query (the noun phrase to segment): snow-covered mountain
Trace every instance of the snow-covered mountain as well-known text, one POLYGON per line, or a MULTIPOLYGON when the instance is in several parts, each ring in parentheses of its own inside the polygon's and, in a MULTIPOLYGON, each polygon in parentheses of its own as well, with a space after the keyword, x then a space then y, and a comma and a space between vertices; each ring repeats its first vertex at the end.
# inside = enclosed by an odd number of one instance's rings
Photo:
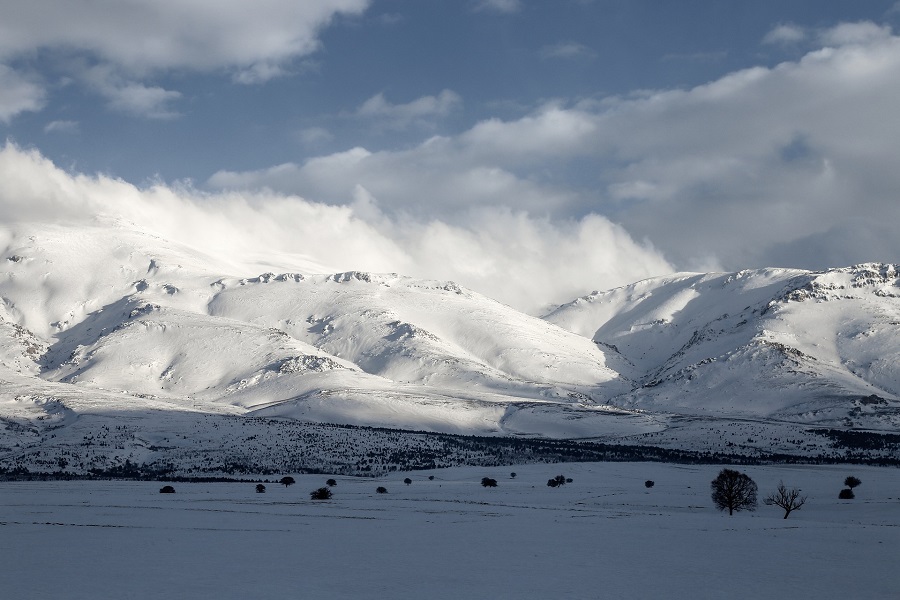
POLYGON ((697 415, 722 415, 889 429, 900 427, 897 398, 900 393, 900 276, 895 265, 867 264, 819 273, 784 269, 766 269, 727 274, 681 274, 639 282, 620 289, 594 293, 561 307, 545 317, 548 321, 597 341, 621 375, 634 382, 634 388, 613 401, 623 407, 697 415))
POLYGON ((424 281, 393 274, 327 273, 295 256, 229 262, 140 230, 120 220, 103 219, 90 226, 9 224, 0 234, 0 452, 15 456, 77 436, 93 441, 88 423, 109 418, 137 433, 109 451, 131 457, 135 447, 155 448, 172 419, 200 420, 207 415, 280 418, 471 434, 641 440, 690 448, 703 437, 699 422, 758 422, 753 434, 786 426, 862 427, 891 430, 899 426, 900 278, 894 265, 864 265, 821 273, 774 269, 725 274, 678 274, 576 299, 542 318, 532 317, 450 282, 424 281))

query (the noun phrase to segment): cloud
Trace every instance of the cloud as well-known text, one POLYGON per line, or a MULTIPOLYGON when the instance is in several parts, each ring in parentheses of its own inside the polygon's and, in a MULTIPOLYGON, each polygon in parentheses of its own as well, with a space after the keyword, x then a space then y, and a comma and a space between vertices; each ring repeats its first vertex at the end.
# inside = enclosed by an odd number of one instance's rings
POLYGON ((429 125, 433 119, 446 117, 462 105, 462 98, 451 90, 445 89, 436 96, 425 96, 404 104, 392 104, 385 97, 383 93, 379 93, 365 101, 357 110, 355 115, 359 117, 376 120, 383 126, 396 129, 404 129, 413 125, 429 125))
POLYGON ((77 121, 65 120, 54 120, 46 124, 43 131, 46 133, 57 133, 74 134, 79 132, 79 124, 77 121))
POLYGON ((478 156, 456 140, 436 137, 411 150, 371 152, 361 147, 312 159, 301 165, 288 163, 257 171, 243 172, 219 171, 207 182, 212 188, 247 190, 270 188, 286 193, 298 194, 331 204, 348 204, 359 184, 381 200, 387 213, 394 214, 412 214, 421 219, 435 217, 450 219, 475 207, 491 206, 497 208, 512 206, 516 209, 542 214, 573 202, 566 191, 523 179, 503 168, 482 163, 478 156))
POLYGON ((17 115, 23 112, 36 112, 43 108, 45 101, 45 91, 42 85, 0 63, 0 122, 7 123, 17 115))
POLYGON ((132 75, 158 69, 181 69, 211 71, 226 68, 244 69, 279 64, 313 52, 319 47, 318 32, 339 14, 361 14, 369 4, 368 0, 260 0, 256 2, 209 2, 201 0, 157 0, 153 2, 122 2, 115 0, 72 0, 62 3, 51 0, 31 0, 4 11, 0 23, 0 57, 18 56, 44 49, 79 50, 106 64, 113 65, 132 75))
POLYGON ((767 33, 761 41, 765 44, 794 44, 803 41, 807 38, 807 34, 804 28, 791 24, 779 24, 767 33))
POLYGON ((156 119, 169 119, 177 117, 178 113, 170 108, 170 104, 181 96, 180 92, 167 90, 156 86, 148 87, 138 83, 132 83, 117 87, 106 88, 103 93, 109 100, 109 106, 115 110, 139 116, 156 119))
POLYGON ((511 14, 517 12, 521 9, 521 0, 479 0, 474 7, 474 10, 481 11, 495 12, 505 14, 511 14))
POLYGON ((334 138, 333 134, 327 129, 322 127, 311 127, 299 131, 297 135, 298 139, 303 143, 307 145, 314 145, 330 141, 334 138))
POLYGON ((852 44, 867 44, 891 38, 891 28, 887 25, 878 25, 874 23, 865 21, 853 23, 843 23, 820 32, 819 37, 821 43, 830 46, 840 46, 852 44))
MULTIPOLYGON (((891 28, 887 25, 879 25, 869 21, 842 23, 832 27, 819 29, 813 32, 816 40, 820 45, 838 47, 853 44, 869 44, 876 41, 891 38, 891 28)), ((810 32, 805 28, 791 24, 779 24, 767 33, 761 42, 768 44, 790 45, 805 41, 810 38, 810 32)))
POLYGON ((420 221, 435 218, 446 224, 463 226, 478 208, 545 217, 555 224, 599 215, 622 226, 635 239, 648 241, 680 269, 810 265, 809 258, 821 257, 820 267, 859 261, 859 245, 845 246, 851 234, 839 226, 853 220, 855 236, 868 228, 879 241, 871 244, 873 259, 900 258, 900 236, 882 239, 883 223, 900 221, 900 174, 895 163, 900 153, 900 122, 896 118, 896 100, 900 95, 900 40, 874 24, 829 29, 828 39, 845 43, 813 50, 797 61, 737 71, 692 89, 675 89, 587 102, 553 101, 518 119, 486 119, 458 135, 434 137, 411 149, 371 151, 359 148, 251 172, 219 172, 208 181, 211 188, 251 190, 266 187, 338 205, 350 204, 357 184, 370 192, 387 215, 412 215, 420 221), (820 250, 832 238, 830 253, 820 250))
POLYGON ((670 267, 649 244, 635 242, 624 229, 597 215, 561 221, 532 217, 524 212, 501 207, 477 207, 451 222, 435 218, 418 219, 410 216, 388 216, 378 207, 378 199, 362 186, 355 186, 348 206, 334 206, 267 191, 203 193, 189 187, 173 187, 160 184, 144 189, 108 177, 65 173, 38 153, 7 144, 0 152, 0 222, 9 225, 19 222, 91 224, 100 216, 126 219, 143 229, 208 253, 237 270, 233 275, 253 275, 276 268, 309 272, 311 268, 324 272, 351 270, 394 272, 431 279, 453 280, 519 308, 536 312, 549 303, 565 302, 600 285, 621 285, 638 278, 671 271, 670 267))
POLYGON ((232 77, 234 82, 247 85, 260 84, 275 78, 285 76, 287 72, 284 67, 277 63, 261 62, 239 71, 232 77))
POLYGON ((546 59, 557 58, 561 59, 596 58, 596 53, 592 49, 582 44, 575 42, 563 42, 556 44, 542 47, 540 51, 540 56, 546 59))
POLYGON ((831 252, 799 252, 804 245, 821 247, 829 232, 851 219, 857 219, 856 232, 871 227, 873 260, 900 256, 900 245, 892 239, 876 241, 882 220, 900 218, 895 192, 900 180, 888 157, 900 153, 900 127, 891 116, 893 101, 900 93, 900 40, 879 35, 864 37, 843 35, 843 41, 869 39, 864 48, 856 44, 812 52, 796 63, 785 63, 773 69, 754 69, 738 72, 693 90, 663 92, 643 100, 619 103, 598 129, 605 138, 616 141, 612 148, 598 148, 607 157, 611 151, 625 165, 609 178, 608 190, 620 202, 617 214, 632 234, 649 238, 681 267, 707 261, 710 256, 727 268, 768 265, 813 266, 809 258, 819 255, 818 267, 858 261, 862 253, 843 244, 847 236, 832 236, 831 252))
POLYGON ((375 20, 380 24, 386 26, 393 26, 398 24, 404 21, 405 17, 400 13, 381 13, 375 20))
POLYGON ((670 53, 663 56, 663 61, 683 61, 701 63, 711 63, 723 61, 728 57, 728 51, 716 51, 714 52, 684 53, 670 53))
POLYGON ((142 83, 123 79, 114 68, 107 66, 96 66, 79 72, 79 78, 106 99, 110 108, 117 111, 137 116, 156 119, 171 119, 180 115, 170 106, 181 97, 180 92, 165 89, 158 86, 147 86, 142 83))
MULTIPOLYGON (((29 60, 45 51, 63 53, 71 63, 82 63, 104 70, 129 84, 102 90, 116 109, 157 118, 169 118, 175 113, 166 106, 179 96, 152 83, 152 77, 171 71, 232 72, 234 81, 241 83, 260 83, 286 74, 294 62, 319 49, 319 32, 338 15, 361 15, 371 0, 261 0, 257 2, 209 2, 205 0, 159 0, 152 2, 121 2, 117 0, 31 0, 0 9, 0 61, 29 60)), ((18 92, 31 102, 3 101, 10 91, 0 92, 0 118, 39 106, 39 89, 26 87, 20 74, 18 92)), ((0 76, 9 79, 8 68, 3 67, 0 76)))

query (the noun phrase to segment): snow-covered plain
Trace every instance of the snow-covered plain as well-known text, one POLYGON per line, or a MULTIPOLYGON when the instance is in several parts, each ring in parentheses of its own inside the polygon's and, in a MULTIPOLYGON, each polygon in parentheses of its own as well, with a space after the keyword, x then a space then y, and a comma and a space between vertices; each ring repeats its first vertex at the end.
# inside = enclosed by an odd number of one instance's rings
POLYGON ((328 475, 293 475, 298 482, 289 488, 270 482, 264 494, 255 493, 253 483, 175 483, 176 494, 158 494, 159 482, 100 481, 4 482, 0 485, 0 596, 15 599, 286 598, 568 598, 572 599, 723 598, 897 599, 900 577, 896 564, 900 542, 900 470, 857 466, 753 466, 741 468, 759 484, 760 504, 756 512, 721 513, 712 506, 708 485, 721 467, 634 463, 579 463, 490 468, 467 467, 396 474, 381 479, 338 477, 331 501, 310 501, 308 492, 325 484, 328 475), (781 482, 802 489, 808 503, 784 521, 781 510, 760 501, 781 482), (848 474, 863 480, 853 501, 840 501, 836 496, 848 474), (574 481, 554 490, 545 481, 561 473, 574 481), (497 478, 497 488, 480 487, 484 476, 497 478), (375 494, 376 486, 386 486, 388 494, 375 494))

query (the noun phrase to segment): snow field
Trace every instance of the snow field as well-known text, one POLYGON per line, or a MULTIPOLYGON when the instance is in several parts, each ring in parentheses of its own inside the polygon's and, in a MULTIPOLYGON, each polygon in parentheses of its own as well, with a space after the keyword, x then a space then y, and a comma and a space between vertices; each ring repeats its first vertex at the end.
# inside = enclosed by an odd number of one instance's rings
POLYGON ((266 494, 255 494, 254 483, 174 483, 176 494, 158 494, 163 483, 118 481, 10 482, 0 483, 1 589, 5 598, 225 598, 434 598, 754 598, 788 595, 794 598, 895 598, 900 582, 895 566, 900 539, 900 470, 852 466, 755 466, 740 468, 759 484, 760 505, 756 512, 720 513, 710 503, 709 484, 721 467, 648 463, 578 463, 489 468, 469 467, 395 474, 377 479, 338 477, 332 501, 311 502, 308 492, 325 484, 328 475, 293 475, 298 482, 290 487, 268 482, 266 494), (781 510, 761 503, 780 481, 809 495, 807 504, 784 521, 781 510), (862 479, 854 501, 839 501, 837 495, 847 474, 862 479), (575 480, 561 488, 548 488, 545 481, 560 473, 575 480), (479 485, 482 476, 497 478, 498 488, 486 489, 479 485), (388 494, 375 494, 377 486, 386 486, 388 494))

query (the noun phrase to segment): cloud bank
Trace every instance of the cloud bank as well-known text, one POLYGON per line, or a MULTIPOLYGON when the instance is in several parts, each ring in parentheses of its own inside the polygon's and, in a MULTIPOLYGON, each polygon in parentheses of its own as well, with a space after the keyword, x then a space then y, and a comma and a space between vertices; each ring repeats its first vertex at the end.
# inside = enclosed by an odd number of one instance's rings
POLYGON ((597 287, 624 285, 634 279, 669 272, 672 268, 651 246, 635 242, 624 229, 595 214, 575 220, 551 221, 501 207, 476 207, 452 223, 438 219, 418 219, 407 216, 388 216, 381 212, 374 197, 363 187, 355 186, 351 205, 333 206, 273 192, 243 192, 203 193, 187 186, 157 185, 144 189, 108 177, 66 173, 35 151, 26 151, 8 143, 0 153, 0 221, 10 226, 18 222, 89 224, 99 216, 124 219, 141 228, 230 262, 247 271, 233 275, 256 275, 270 269, 328 272, 355 270, 400 273, 423 278, 452 280, 525 311, 538 312, 547 305, 568 301, 597 287))
MULTIPOLYGON (((386 214, 438 218, 447 223, 466 222, 476 207, 541 216, 549 223, 578 222, 597 214, 624 227, 635 239, 648 240, 679 269, 735 269, 764 266, 820 268, 873 260, 900 261, 900 235, 882 239, 885 223, 900 220, 900 170, 895 167, 900 152, 900 122, 895 115, 900 92, 900 39, 885 26, 865 22, 842 24, 809 37, 822 45, 796 61, 738 71, 696 88, 654 91, 598 101, 552 101, 515 120, 488 119, 455 136, 434 137, 410 149, 372 151, 360 148, 249 172, 218 172, 207 183, 216 190, 269 188, 338 205, 351 205, 357 185, 367 190, 386 214)), ((802 32, 780 28, 768 42, 800 41, 802 32)))
MULTIPOLYGON (((338 15, 359 15, 368 7, 369 0, 261 0, 254 2, 226 1, 211 3, 200 0, 163 0, 128 2, 116 0, 30 0, 0 12, 0 85, 9 79, 12 61, 26 61, 38 56, 64 51, 70 57, 65 68, 73 76, 108 98, 113 109, 159 118, 174 116, 167 104, 181 94, 149 84, 146 79, 165 71, 231 72, 235 81, 241 83, 260 83, 289 72, 293 61, 319 49, 318 33, 338 15)), ((19 80, 19 95, 11 99, 8 93, 0 93, 0 119, 6 119, 25 110, 34 110, 36 92, 23 91, 19 80), (31 102, 17 99, 23 95, 31 97, 31 102)))

